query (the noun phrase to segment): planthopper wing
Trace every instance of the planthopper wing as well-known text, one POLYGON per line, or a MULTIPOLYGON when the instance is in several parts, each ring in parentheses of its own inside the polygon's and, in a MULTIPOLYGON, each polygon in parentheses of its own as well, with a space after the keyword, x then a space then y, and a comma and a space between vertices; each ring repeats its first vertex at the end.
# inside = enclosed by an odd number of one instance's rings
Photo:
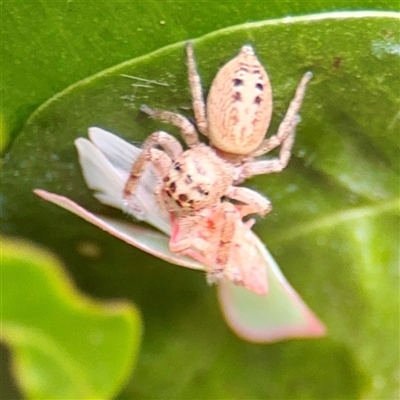
POLYGON ((235 285, 227 280, 221 281, 218 287, 218 295, 221 308, 225 319, 228 325, 239 337, 252 342, 274 342, 294 338, 318 337, 325 335, 325 327, 307 306, 296 292, 286 280, 272 256, 255 234, 251 232, 253 242, 262 258, 268 281, 268 294, 262 297, 251 291, 235 285))
POLYGON ((94 196, 102 203, 122 210, 139 220, 147 222, 168 235, 170 231, 169 214, 158 206, 154 194, 154 189, 157 184, 157 177, 150 164, 146 167, 135 195, 126 202, 122 196, 123 190, 131 169, 132 165, 142 151, 138 148, 121 139, 117 136, 99 128, 91 127, 89 131, 89 140, 79 137, 75 142, 84 178, 89 188, 95 191, 94 196))

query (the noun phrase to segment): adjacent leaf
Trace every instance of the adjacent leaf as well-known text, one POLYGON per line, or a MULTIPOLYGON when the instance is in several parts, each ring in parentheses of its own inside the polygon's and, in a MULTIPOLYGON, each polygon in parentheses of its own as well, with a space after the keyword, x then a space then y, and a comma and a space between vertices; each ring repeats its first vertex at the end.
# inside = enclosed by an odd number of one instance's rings
POLYGON ((252 43, 271 78, 274 95, 274 115, 270 133, 274 132, 303 73, 310 69, 314 75, 302 108, 294 155, 287 170, 275 176, 259 177, 245 184, 269 196, 274 206, 273 214, 256 223, 256 232, 271 251, 288 280, 327 326, 329 336, 326 340, 292 342, 267 346, 249 345, 235 339, 224 326, 215 308, 215 298, 204 284, 203 274, 170 267, 158 260, 113 239, 73 216, 39 200, 30 191, 38 187, 72 198, 88 210, 115 217, 115 212, 93 200, 82 179, 72 142, 76 137, 84 135, 89 126, 99 126, 139 143, 157 128, 177 132, 140 114, 139 107, 142 103, 182 112, 190 107, 183 47, 179 44, 131 61, 75 85, 42 106, 31 118, 7 155, 2 170, 2 228, 7 232, 34 239, 56 251, 67 263, 77 280, 96 296, 124 296, 138 303, 146 316, 147 339, 134 382, 126 391, 126 397, 181 398, 396 398, 398 394, 398 312, 399 162, 398 32, 399 14, 359 12, 314 15, 245 25, 214 33, 194 43, 204 87, 208 87, 219 66, 234 56, 243 43, 252 43), (82 253, 79 244, 86 240, 97 243, 102 255, 94 259, 82 253), (136 82, 120 75, 130 75, 162 83, 136 82))
POLYGON ((129 376, 137 354, 141 332, 141 322, 137 311, 131 306, 123 303, 101 304, 87 298, 77 292, 53 256, 26 243, 2 238, 2 261, 1 266, 2 288, 2 325, 1 338, 11 347, 13 358, 13 371, 22 391, 29 398, 53 399, 80 398, 110 398, 116 394, 129 376))

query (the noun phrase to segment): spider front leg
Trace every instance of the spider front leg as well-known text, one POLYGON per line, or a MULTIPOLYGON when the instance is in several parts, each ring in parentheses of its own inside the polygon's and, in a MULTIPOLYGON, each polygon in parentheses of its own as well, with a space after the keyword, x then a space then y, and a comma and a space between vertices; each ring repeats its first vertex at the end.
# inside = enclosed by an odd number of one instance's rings
POLYGON ((223 277, 225 269, 231 257, 232 243, 235 232, 235 216, 237 216, 235 208, 229 203, 223 202, 213 216, 213 222, 217 227, 219 234, 219 240, 215 259, 207 273, 206 279, 209 284, 213 284, 220 280, 223 277))
POLYGON ((171 161, 168 166, 163 164, 168 163, 167 159, 174 160, 184 151, 181 145, 172 135, 162 131, 159 131, 152 134, 147 138, 142 147, 143 151, 132 166, 129 177, 125 185, 123 192, 123 198, 128 201, 130 197, 134 193, 136 188, 148 162, 152 162, 156 168, 157 172, 162 176, 162 170, 167 171, 171 164, 171 161), (165 151, 167 160, 158 153, 151 150, 158 146, 162 147, 165 151))
POLYGON ((241 218, 242 218, 250 214, 258 214, 264 216, 272 210, 272 205, 270 201, 266 198, 258 193, 250 189, 243 187, 231 186, 228 190, 225 195, 230 198, 238 201, 245 204, 243 205, 235 205, 236 210, 239 211, 241 218))

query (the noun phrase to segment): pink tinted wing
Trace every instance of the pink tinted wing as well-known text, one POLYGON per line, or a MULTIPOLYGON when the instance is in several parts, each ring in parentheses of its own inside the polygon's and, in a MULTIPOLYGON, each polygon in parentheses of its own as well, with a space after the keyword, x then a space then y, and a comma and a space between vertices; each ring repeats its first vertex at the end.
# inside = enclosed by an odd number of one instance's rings
POLYGON ((260 296, 249 290, 235 285, 228 281, 221 281, 218 286, 218 293, 220 305, 225 319, 230 328, 240 337, 251 342, 274 342, 294 338, 322 337, 326 331, 325 327, 307 306, 286 280, 275 261, 262 243, 252 232, 252 241, 259 252, 268 278, 269 291, 267 296, 260 296))
POLYGON ((204 270, 204 266, 194 261, 190 258, 177 255, 169 250, 168 241, 168 237, 164 234, 160 232, 142 225, 134 224, 121 221, 99 215, 93 214, 66 197, 51 193, 37 188, 34 193, 43 199, 59 206, 67 210, 80 217, 110 234, 131 245, 156 257, 160 258, 168 262, 193 269, 204 270))

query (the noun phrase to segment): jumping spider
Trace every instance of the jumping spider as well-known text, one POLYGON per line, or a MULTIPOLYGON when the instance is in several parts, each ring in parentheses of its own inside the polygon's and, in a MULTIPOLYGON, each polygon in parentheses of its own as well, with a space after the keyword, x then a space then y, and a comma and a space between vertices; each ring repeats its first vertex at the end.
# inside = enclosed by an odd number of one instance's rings
MULTIPOLYGON (((209 139, 210 146, 201 143, 196 128, 186 117, 172 112, 152 109, 142 105, 141 110, 153 117, 170 123, 178 127, 189 150, 184 151, 181 145, 173 136, 161 131, 153 133, 144 143, 142 153, 132 167, 131 174, 126 184, 123 195, 128 205, 147 162, 151 162, 162 181, 155 190, 160 203, 170 213, 173 227, 170 245, 171 250, 188 254, 192 249, 198 254, 204 255, 209 267, 208 280, 212 282, 221 278, 231 255, 231 246, 236 229, 242 230, 244 225, 238 228, 237 221, 250 214, 266 215, 271 209, 271 202, 253 190, 235 186, 253 175, 280 172, 286 167, 290 158, 295 135, 295 128, 300 119, 298 114, 304 95, 306 86, 312 75, 308 71, 303 77, 277 133, 269 138, 263 139, 270 122, 272 111, 272 93, 268 75, 256 56, 251 46, 243 46, 238 56, 233 59, 220 69, 213 82, 205 105, 200 79, 194 58, 193 47, 190 42, 186 45, 189 79, 197 130, 209 139), (254 158, 267 153, 281 144, 279 158, 255 162, 254 158), (226 199, 232 199, 243 204, 233 206, 226 199)), ((235 282, 241 284, 240 277, 235 282)))

